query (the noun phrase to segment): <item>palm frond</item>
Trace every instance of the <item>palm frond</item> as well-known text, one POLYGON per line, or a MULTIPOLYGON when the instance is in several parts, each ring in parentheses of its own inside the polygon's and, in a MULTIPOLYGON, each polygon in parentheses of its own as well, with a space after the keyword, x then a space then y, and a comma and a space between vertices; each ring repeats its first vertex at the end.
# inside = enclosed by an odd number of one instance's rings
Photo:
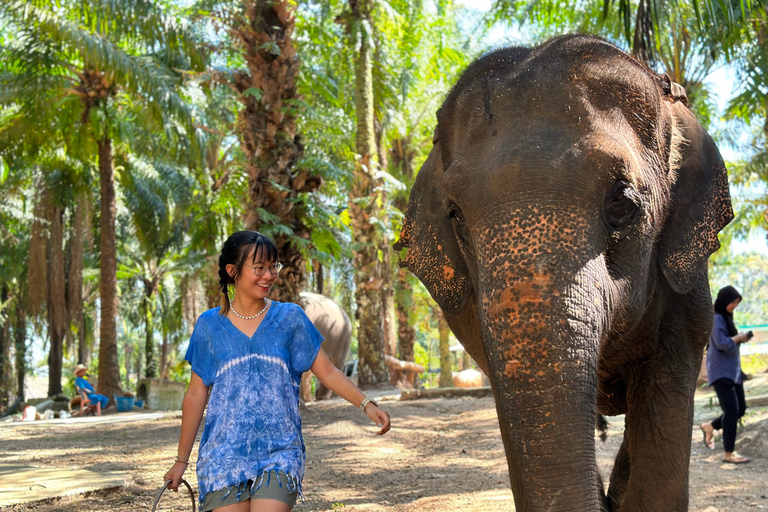
POLYGON ((112 75, 115 82, 131 94, 144 99, 149 107, 149 114, 161 120, 168 114, 179 120, 185 127, 192 128, 192 117, 188 104, 181 98, 176 89, 181 80, 180 76, 153 56, 144 54, 134 55, 106 37, 106 35, 87 30, 55 12, 21 1, 15 1, 7 3, 5 8, 11 11, 32 41, 45 41, 49 44, 56 44, 66 51, 79 54, 82 70, 96 69, 112 75))

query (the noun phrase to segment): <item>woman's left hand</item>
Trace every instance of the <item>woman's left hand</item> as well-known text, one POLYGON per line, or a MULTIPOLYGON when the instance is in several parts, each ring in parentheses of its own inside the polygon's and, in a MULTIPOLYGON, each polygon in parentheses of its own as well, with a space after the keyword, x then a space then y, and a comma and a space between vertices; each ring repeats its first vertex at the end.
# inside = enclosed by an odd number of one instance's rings
POLYGON ((372 403, 368 403, 365 408, 367 416, 382 429, 376 435, 382 435, 386 433, 390 430, 391 426, 390 418, 389 414, 372 403))

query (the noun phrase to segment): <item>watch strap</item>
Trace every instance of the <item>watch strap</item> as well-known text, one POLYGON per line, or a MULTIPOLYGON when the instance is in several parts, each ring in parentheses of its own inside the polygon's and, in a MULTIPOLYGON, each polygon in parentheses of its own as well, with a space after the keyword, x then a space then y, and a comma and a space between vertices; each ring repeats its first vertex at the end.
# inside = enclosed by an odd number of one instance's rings
POLYGON ((375 401, 370 398, 366 396, 363 400, 359 406, 362 412, 365 412, 365 407, 368 403, 372 403, 375 404, 373 405, 378 407, 378 405, 375 401))

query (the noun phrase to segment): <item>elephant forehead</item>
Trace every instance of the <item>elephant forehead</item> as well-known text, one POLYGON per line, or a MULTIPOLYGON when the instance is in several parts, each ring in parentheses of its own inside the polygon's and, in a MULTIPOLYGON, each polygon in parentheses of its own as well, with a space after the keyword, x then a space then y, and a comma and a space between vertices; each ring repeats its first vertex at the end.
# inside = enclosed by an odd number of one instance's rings
POLYGON ((657 153, 663 150, 663 114, 658 86, 646 71, 622 54, 617 53, 606 57, 581 59, 570 54, 534 55, 525 64, 490 71, 463 82, 459 91, 454 91, 441 109, 438 132, 445 143, 443 158, 444 167, 450 166, 460 154, 468 149, 478 156, 511 147, 556 153, 564 150, 575 141, 589 134, 602 133, 607 137, 619 135, 625 145, 640 145, 657 153))

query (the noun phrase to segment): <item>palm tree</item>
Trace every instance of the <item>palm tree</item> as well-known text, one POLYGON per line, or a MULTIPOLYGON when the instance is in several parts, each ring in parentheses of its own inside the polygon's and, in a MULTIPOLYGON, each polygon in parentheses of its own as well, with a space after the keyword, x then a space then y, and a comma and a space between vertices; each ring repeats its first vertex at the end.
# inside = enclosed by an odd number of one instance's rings
POLYGON ((13 173, 9 164, 3 160, 0 164, 0 407, 6 410, 6 401, 15 398, 24 400, 24 377, 26 370, 25 352, 26 346, 26 277, 28 270, 29 231, 30 225, 29 220, 28 203, 23 200, 23 195, 30 189, 31 181, 29 173, 13 173), (12 346, 15 351, 15 362, 10 358, 12 346), (12 379, 14 371, 16 379, 12 379))
POLYGON ((123 174, 121 183, 125 192, 125 202, 130 218, 130 223, 136 243, 124 247, 125 261, 119 264, 118 277, 126 279, 136 279, 143 285, 142 310, 145 326, 145 374, 148 379, 158 377, 157 353, 154 339, 156 310, 155 297, 166 277, 180 269, 183 260, 184 226, 187 221, 186 212, 192 196, 191 183, 188 177, 177 168, 157 162, 151 163, 130 157, 125 163, 131 172, 123 174))
POLYGON ((389 381, 389 372, 384 360, 385 347, 382 320, 382 306, 381 291, 383 283, 382 271, 388 272, 379 261, 379 247, 382 242, 378 221, 381 210, 381 175, 375 138, 374 123, 373 59, 374 45, 372 16, 373 0, 349 0, 349 10, 345 15, 352 48, 355 48, 354 62, 355 76, 355 107, 357 123, 355 149, 359 159, 355 162, 354 177, 349 204, 350 221, 355 241, 353 245, 358 328, 359 382, 364 385, 372 385, 389 381))
POLYGON ((302 215, 302 197, 318 189, 322 181, 307 168, 296 165, 302 154, 303 148, 296 126, 299 102, 296 85, 299 64, 293 42, 296 9, 289 0, 257 0, 243 2, 239 9, 230 9, 225 17, 230 36, 245 66, 228 74, 220 73, 220 79, 234 90, 241 106, 235 128, 245 157, 249 186, 245 225, 247 229, 262 231, 274 239, 278 249, 278 259, 285 265, 273 293, 273 297, 282 301, 297 302, 306 282, 306 254, 309 244, 310 234, 302 215))
POLYGON ((4 51, 4 61, 10 63, 15 75, 13 82, 14 102, 20 106, 16 127, 41 126, 57 126, 70 151, 84 160, 94 159, 98 162, 100 189, 100 317, 99 392, 110 397, 121 390, 118 368, 116 326, 117 301, 115 228, 116 196, 113 161, 115 140, 130 143, 130 123, 140 122, 150 125, 173 140, 178 138, 178 127, 184 127, 191 133, 192 121, 190 111, 178 92, 182 77, 176 69, 202 69, 203 56, 186 26, 160 4, 146 0, 89 0, 52 5, 42 0, 28 1, 15 0, 3 3, 2 14, 12 22, 16 36, 4 51))
MULTIPOLYGON (((386 163, 389 174, 404 186, 389 193, 396 213, 390 213, 392 232, 398 233, 402 227, 400 220, 407 210, 408 193, 414 181, 419 162, 425 158, 431 146, 436 118, 434 114, 449 86, 468 63, 472 52, 469 38, 461 33, 456 22, 462 12, 447 3, 439 3, 437 12, 431 15, 420 2, 401 0, 388 3, 395 13, 378 24, 377 49, 387 57, 388 66, 378 72, 375 84, 378 113, 380 111, 382 136, 388 146, 386 163)), ((398 350, 400 359, 413 361, 416 333, 414 327, 414 288, 419 289, 415 277, 402 268, 392 268, 389 274, 395 276, 394 288, 397 323, 397 338, 389 342, 398 350)))

